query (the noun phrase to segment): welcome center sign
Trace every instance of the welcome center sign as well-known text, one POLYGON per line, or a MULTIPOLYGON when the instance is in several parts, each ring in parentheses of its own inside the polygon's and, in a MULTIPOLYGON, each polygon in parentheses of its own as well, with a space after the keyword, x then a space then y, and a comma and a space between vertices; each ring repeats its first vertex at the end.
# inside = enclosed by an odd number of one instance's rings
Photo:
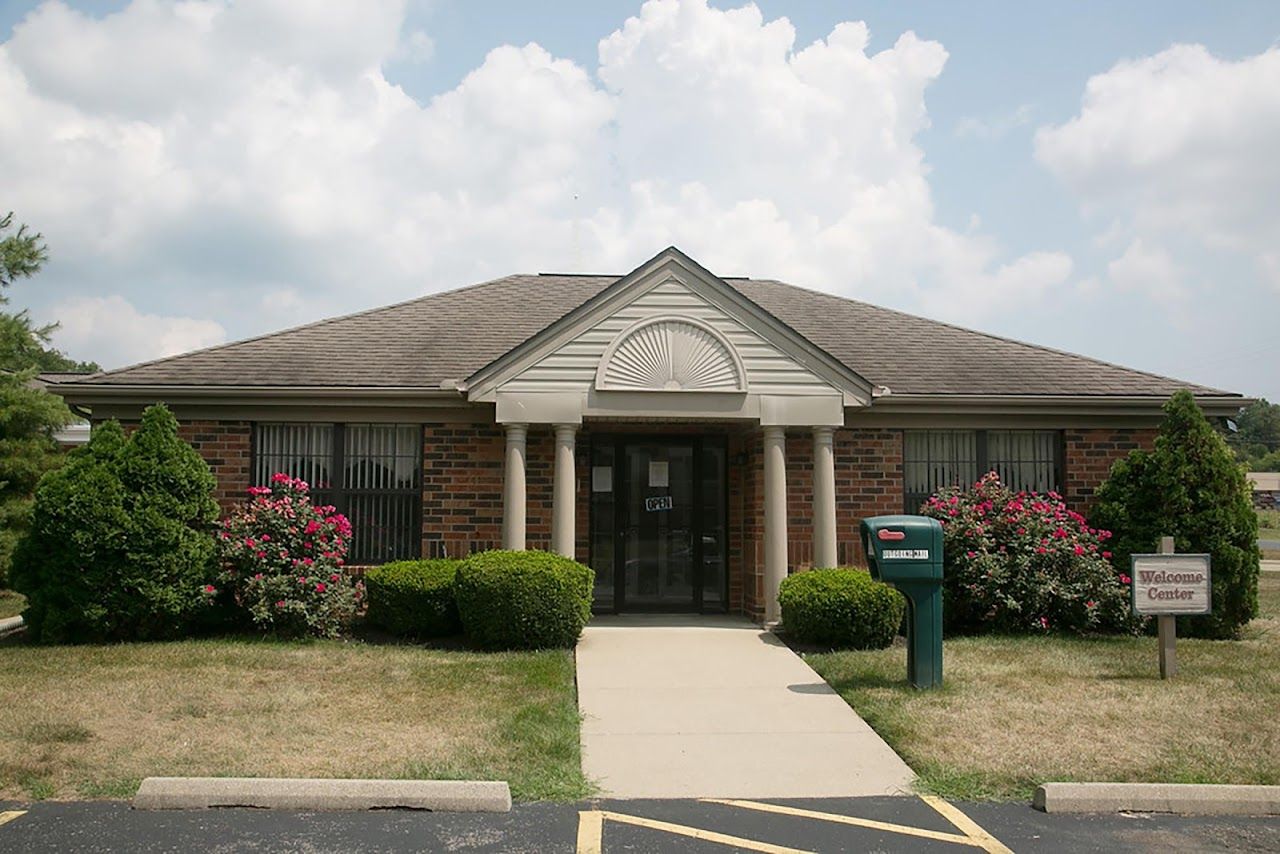
POLYGON ((1137 614, 1158 615, 1185 615, 1206 614, 1212 612, 1210 556, 1206 554, 1134 554, 1131 558, 1133 609, 1137 614))

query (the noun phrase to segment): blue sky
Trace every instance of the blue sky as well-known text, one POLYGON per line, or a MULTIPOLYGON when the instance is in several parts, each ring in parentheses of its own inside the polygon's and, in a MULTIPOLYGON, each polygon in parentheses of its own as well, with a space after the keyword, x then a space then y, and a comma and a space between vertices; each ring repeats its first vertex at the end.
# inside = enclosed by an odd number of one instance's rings
POLYGON ((256 17, 209 2, 194 19, 158 3, 78 2, 56 9, 26 0, 0 4, 0 153, 0 172, 20 176, 0 204, 48 235, 54 259, 38 281, 15 288, 14 303, 65 323, 59 341, 75 356, 117 365, 528 269, 594 269, 621 273, 671 241, 723 273, 769 276, 1194 381, 1280 400, 1275 319, 1280 297, 1280 181, 1271 153, 1280 149, 1280 7, 1273 3, 755 3, 759 16, 723 17, 737 2, 641 10, 640 2, 284 4, 256 17), (864 48, 848 36, 831 38, 838 24, 862 21, 870 32, 864 48), (828 41, 821 63, 795 57, 816 40, 828 41), (275 151, 272 132, 299 138, 275 151))

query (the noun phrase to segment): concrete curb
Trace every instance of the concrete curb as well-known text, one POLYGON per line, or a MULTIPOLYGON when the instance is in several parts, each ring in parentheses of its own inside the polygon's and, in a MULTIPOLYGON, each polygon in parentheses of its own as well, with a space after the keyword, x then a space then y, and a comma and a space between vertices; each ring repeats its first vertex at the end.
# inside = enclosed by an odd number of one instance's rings
POLYGON ((1032 806, 1047 813, 1147 812, 1198 815, 1280 815, 1280 786, 1137 783, 1047 783, 1037 787, 1032 806))
POLYGON ((13 632, 23 629, 25 625, 23 618, 21 615, 12 617, 0 619, 0 636, 6 635, 13 632))
POLYGON ((495 781, 317 779, 255 778, 205 778, 151 777, 143 780, 133 800, 132 807, 139 810, 192 809, 223 807, 248 807, 314 811, 401 809, 449 812, 509 812, 512 804, 508 783, 495 781))

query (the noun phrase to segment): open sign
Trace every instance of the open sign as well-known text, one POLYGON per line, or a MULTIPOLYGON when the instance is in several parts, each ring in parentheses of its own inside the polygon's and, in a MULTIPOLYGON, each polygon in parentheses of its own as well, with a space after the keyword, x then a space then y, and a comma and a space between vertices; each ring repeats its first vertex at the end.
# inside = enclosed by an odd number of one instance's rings
POLYGON ((646 511, 664 511, 673 509, 672 497, 669 495, 647 497, 644 502, 646 511))

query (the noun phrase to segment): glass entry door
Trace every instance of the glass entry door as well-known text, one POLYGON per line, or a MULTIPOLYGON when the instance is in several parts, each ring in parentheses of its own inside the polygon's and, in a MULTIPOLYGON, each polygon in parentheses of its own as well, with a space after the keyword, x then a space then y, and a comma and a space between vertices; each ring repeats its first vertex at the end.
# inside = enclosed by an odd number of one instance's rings
POLYGON ((687 611, 724 610, 726 598, 725 443, 711 436, 674 439, 617 437, 592 441, 592 468, 591 561, 596 573, 595 608, 604 611, 687 611))

